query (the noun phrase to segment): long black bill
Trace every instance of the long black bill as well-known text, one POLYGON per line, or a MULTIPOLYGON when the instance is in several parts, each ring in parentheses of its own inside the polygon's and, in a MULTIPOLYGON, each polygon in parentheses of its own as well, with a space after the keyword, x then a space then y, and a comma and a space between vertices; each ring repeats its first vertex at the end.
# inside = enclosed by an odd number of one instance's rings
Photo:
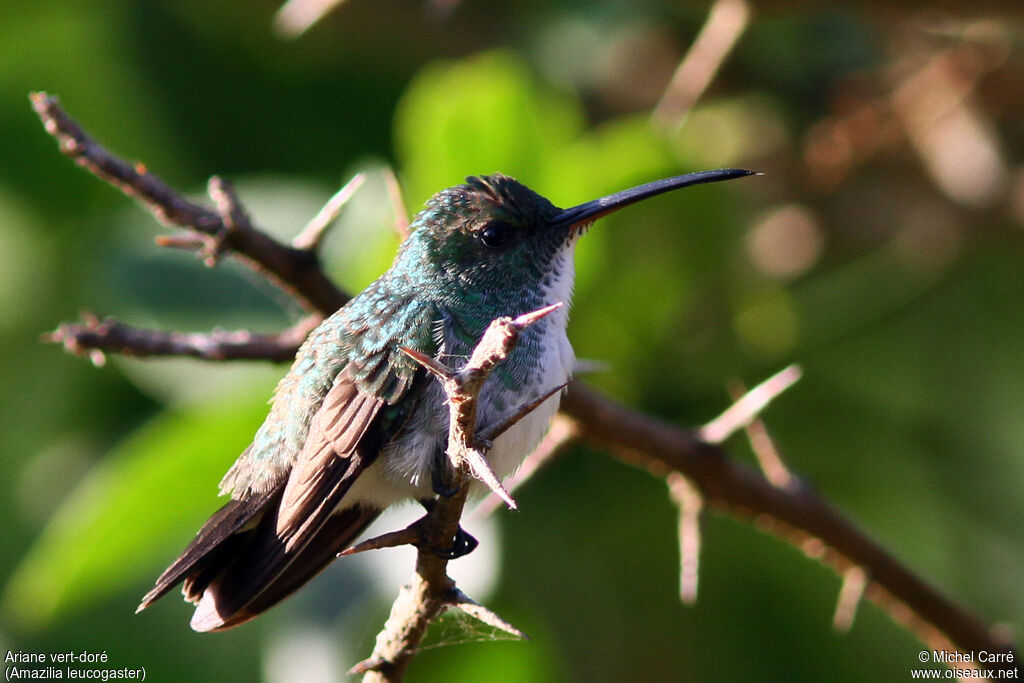
POLYGON ((673 190, 699 184, 717 182, 757 174, 756 172, 742 169, 721 169, 717 170, 697 172, 659 180, 619 192, 566 209, 553 221, 554 226, 567 229, 587 223, 634 203, 673 190))

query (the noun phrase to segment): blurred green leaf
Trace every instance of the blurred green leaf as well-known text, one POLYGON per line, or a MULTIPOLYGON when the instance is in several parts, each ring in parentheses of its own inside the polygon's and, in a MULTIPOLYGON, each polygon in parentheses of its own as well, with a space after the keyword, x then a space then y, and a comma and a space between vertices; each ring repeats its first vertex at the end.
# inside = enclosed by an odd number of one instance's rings
POLYGON ((461 182, 466 175, 500 172, 524 179, 537 178, 545 165, 545 158, 578 136, 584 130, 580 105, 571 97, 557 95, 540 87, 531 77, 526 66, 519 58, 504 52, 490 52, 459 62, 438 62, 423 69, 410 85, 400 104, 396 116, 396 147, 402 164, 404 188, 414 207, 438 190, 461 182))
POLYGON ((24 304, 48 286, 45 278, 52 268, 51 262, 52 258, 50 245, 40 238, 38 232, 41 222, 38 217, 32 214, 31 208, 6 187, 0 183, 0 270, 4 275, 0 280, 0 311, 5 312, 0 318, 0 332, 14 328, 36 312, 32 307, 24 304))
POLYGON ((266 405, 249 394, 230 400, 191 405, 186 409, 159 415, 124 442, 109 458, 91 472, 71 497, 58 509, 46 529, 20 563, 6 587, 2 605, 7 615, 25 627, 41 627, 81 605, 100 599, 158 569, 160 562, 174 559, 166 555, 168 547, 180 541, 182 545, 217 506, 214 484, 245 445, 240 435, 252 432, 266 413, 266 405), (190 488, 182 488, 182 482, 192 482, 190 488))
POLYGON ((570 205, 641 182, 650 181, 674 166, 667 142, 659 137, 646 116, 627 116, 611 120, 587 132, 579 98, 543 85, 530 71, 524 62, 512 53, 494 51, 457 62, 441 61, 424 68, 409 86, 396 114, 396 148, 402 165, 403 185, 412 207, 441 189, 461 182, 467 174, 500 172, 516 177, 552 199, 557 204, 570 205))
POLYGON ((665 142, 652 126, 647 115, 617 117, 592 129, 545 158, 544 192, 550 193, 557 204, 571 205, 671 174, 675 168, 665 142))

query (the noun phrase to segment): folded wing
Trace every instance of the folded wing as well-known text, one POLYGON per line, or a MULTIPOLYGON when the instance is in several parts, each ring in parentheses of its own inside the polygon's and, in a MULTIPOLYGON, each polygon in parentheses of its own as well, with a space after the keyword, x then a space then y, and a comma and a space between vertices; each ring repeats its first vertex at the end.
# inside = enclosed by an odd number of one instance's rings
POLYGON ((379 509, 355 506, 339 507, 344 496, 361 472, 373 462, 380 448, 381 432, 374 423, 385 400, 361 390, 346 368, 341 372, 312 420, 308 437, 287 478, 268 492, 229 502, 211 517, 179 558, 167 569, 138 607, 143 610, 180 582, 184 582, 183 594, 198 606, 190 624, 198 631, 222 630, 243 623, 280 601, 318 573, 380 513, 379 509))

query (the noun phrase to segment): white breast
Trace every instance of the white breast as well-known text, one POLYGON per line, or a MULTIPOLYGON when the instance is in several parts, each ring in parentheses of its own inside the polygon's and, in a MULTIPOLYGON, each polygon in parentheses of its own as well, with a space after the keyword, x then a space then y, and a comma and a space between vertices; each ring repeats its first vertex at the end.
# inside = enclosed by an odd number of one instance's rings
MULTIPOLYGON (((373 465, 360 475, 342 503, 345 508, 360 502, 383 508, 403 499, 425 499, 433 496, 430 472, 435 452, 445 446, 449 415, 439 384, 432 383, 402 436, 385 447, 373 465)), ((526 388, 509 389, 493 378, 485 385, 478 415, 478 424, 484 426, 495 423, 511 410, 564 383, 570 378, 575 360, 566 332, 574 275, 571 244, 559 256, 558 277, 553 278, 542 298, 546 303, 565 302, 564 306, 550 314, 543 323, 547 326, 539 362, 541 381, 526 388), (483 409, 493 404, 504 405, 501 411, 483 409)), ((555 394, 495 440, 487 458, 498 477, 503 478, 514 472, 543 437, 558 407, 561 394, 555 394)), ((484 484, 476 483, 474 494, 485 493, 484 484)))

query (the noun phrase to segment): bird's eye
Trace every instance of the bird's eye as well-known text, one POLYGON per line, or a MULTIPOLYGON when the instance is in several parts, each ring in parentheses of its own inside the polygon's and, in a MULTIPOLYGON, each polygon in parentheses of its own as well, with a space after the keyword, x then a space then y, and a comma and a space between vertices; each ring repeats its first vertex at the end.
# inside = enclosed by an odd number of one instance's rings
POLYGON ((498 221, 492 221, 485 226, 479 233, 480 242, 486 247, 492 249, 499 249, 507 246, 513 241, 515 234, 514 228, 506 223, 498 221))

